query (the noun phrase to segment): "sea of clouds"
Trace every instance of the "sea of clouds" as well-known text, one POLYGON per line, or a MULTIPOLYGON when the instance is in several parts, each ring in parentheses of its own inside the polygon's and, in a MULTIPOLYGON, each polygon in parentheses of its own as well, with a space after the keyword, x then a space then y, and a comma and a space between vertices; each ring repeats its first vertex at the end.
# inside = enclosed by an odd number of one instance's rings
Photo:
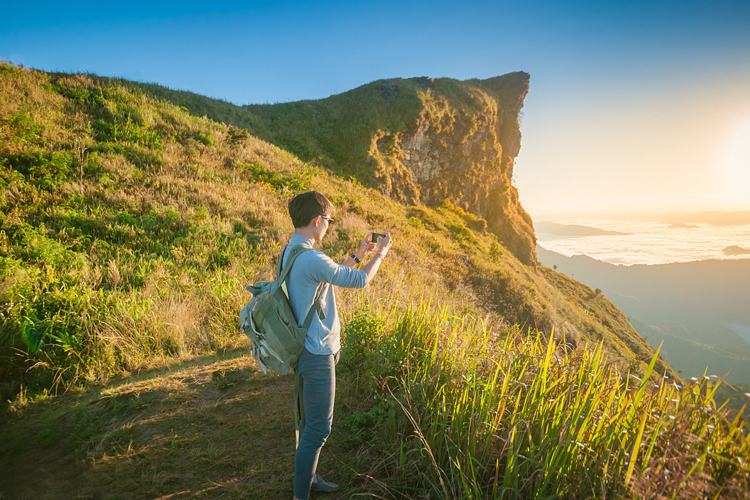
POLYGON ((584 254, 598 260, 615 264, 629 265, 638 264, 661 264, 712 259, 727 259, 750 258, 750 255, 738 256, 731 256, 724 253, 724 249, 731 246, 738 246, 750 251, 750 225, 736 226, 716 226, 705 224, 691 224, 691 228, 672 228, 671 224, 639 221, 571 220, 560 223, 581 225, 630 234, 577 237, 562 237, 546 233, 537 234, 538 242, 543 248, 568 256, 584 254))

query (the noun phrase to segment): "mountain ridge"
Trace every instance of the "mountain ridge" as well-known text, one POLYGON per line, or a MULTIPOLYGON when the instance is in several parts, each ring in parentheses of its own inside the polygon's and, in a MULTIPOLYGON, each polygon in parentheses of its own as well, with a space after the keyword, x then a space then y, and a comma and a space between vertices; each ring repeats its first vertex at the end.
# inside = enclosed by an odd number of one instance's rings
POLYGON ((482 80, 473 79, 461 81, 445 78, 436 79, 425 77, 379 80, 324 99, 272 104, 251 104, 240 106, 219 102, 184 91, 173 91, 157 85, 117 81, 184 107, 197 116, 206 116, 241 128, 258 137, 290 151, 304 160, 319 164, 339 175, 354 178, 365 186, 374 187, 390 197, 406 204, 436 206, 446 200, 486 221, 488 229, 495 233, 517 257, 527 264, 535 262, 536 241, 531 218, 520 204, 517 189, 512 184, 514 161, 520 149, 521 134, 518 119, 529 84, 529 75, 523 71, 482 80))

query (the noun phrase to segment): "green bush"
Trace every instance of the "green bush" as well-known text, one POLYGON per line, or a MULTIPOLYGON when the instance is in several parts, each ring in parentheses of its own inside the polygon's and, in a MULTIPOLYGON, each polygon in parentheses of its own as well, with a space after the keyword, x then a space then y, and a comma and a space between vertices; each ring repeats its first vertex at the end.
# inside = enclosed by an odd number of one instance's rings
POLYGON ((309 181, 311 176, 309 172, 301 172, 291 175, 284 175, 274 171, 269 170, 260 165, 250 164, 243 164, 239 169, 240 172, 249 172, 254 182, 265 184, 277 192, 282 193, 296 194, 309 189, 309 181))
POLYGON ((7 165, 11 168, 22 174, 27 181, 42 188, 50 189, 60 184, 68 181, 68 175, 73 167, 73 155, 69 152, 56 152, 48 153, 37 149, 27 152, 7 155, 5 160, 7 165))
POLYGON ((355 366, 360 366, 366 361, 375 348, 382 336, 384 328, 381 320, 370 315, 364 311, 358 311, 352 319, 344 328, 342 335, 344 342, 342 356, 346 363, 355 366))
POLYGON ((27 110, 22 111, 12 116, 6 120, 8 127, 13 135, 15 135, 14 140, 24 144, 43 145, 42 134, 44 127, 35 121, 27 110))

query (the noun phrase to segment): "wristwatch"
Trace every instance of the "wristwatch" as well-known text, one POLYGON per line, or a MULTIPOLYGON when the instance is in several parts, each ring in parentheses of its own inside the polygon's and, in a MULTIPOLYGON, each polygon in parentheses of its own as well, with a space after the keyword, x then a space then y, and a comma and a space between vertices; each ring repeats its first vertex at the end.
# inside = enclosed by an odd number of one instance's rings
POLYGON ((351 253, 351 258, 353 258, 358 265, 361 261, 356 255, 356 254, 353 253, 352 255, 351 253))

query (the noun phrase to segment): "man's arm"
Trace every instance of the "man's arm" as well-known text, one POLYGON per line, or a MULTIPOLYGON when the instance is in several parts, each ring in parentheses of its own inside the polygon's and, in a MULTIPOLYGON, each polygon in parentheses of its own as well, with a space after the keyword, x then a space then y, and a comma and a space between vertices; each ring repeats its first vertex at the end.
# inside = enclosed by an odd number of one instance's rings
POLYGON ((361 269, 367 274, 367 282, 369 283, 375 275, 384 259, 392 244, 391 236, 389 232, 385 233, 385 238, 378 238, 377 243, 377 251, 373 258, 361 269))
POLYGON ((362 271, 346 266, 335 263, 331 258, 321 252, 316 251, 306 263, 306 272, 311 280, 320 283, 328 283, 332 285, 344 288, 353 288, 358 289, 365 288, 368 282, 366 274, 362 271))

